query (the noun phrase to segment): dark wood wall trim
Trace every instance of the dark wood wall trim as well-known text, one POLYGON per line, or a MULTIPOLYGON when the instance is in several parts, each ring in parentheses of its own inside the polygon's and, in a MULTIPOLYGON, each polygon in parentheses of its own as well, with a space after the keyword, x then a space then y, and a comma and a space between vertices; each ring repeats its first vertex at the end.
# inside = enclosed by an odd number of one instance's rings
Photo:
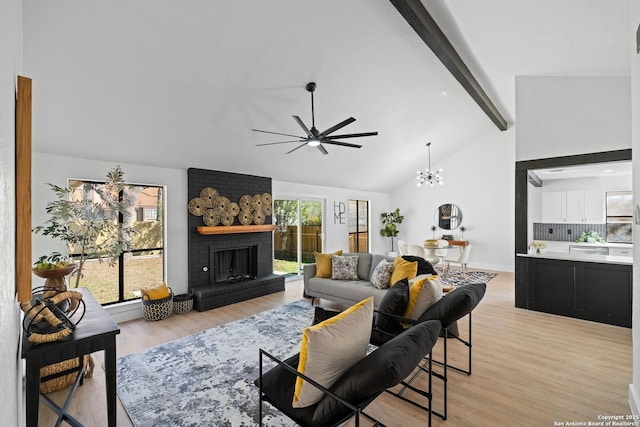
POLYGON ((516 162, 515 167, 515 256, 515 274, 516 278, 515 303, 516 307, 526 308, 527 302, 527 290, 521 286, 527 282, 521 270, 522 264, 518 263, 517 254, 527 252, 528 243, 527 238, 528 212, 528 170, 533 169, 571 166, 585 164, 619 161, 628 161, 632 159, 632 149, 623 149, 610 151, 540 159, 516 162))
POLYGON ((508 126, 506 121, 484 90, 443 32, 428 12, 420 0, 391 0, 391 2, 424 42, 433 52, 449 71, 459 82, 481 108, 500 130, 507 130, 508 126))
POLYGON ((31 220, 31 156, 32 86, 32 80, 18 75, 17 86, 17 93, 15 109, 16 124, 15 128, 16 162, 15 168, 16 172, 16 181, 15 185, 16 193, 16 286, 17 298, 20 303, 31 299, 32 279, 31 263, 32 249, 31 220))

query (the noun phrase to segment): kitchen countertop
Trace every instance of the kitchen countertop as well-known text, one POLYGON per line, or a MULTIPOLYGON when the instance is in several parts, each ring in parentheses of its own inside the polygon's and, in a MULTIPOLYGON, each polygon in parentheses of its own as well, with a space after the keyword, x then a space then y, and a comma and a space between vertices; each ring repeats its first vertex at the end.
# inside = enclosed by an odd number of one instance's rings
MULTIPOLYGON (((517 256, 522 257, 547 259, 583 262, 589 262, 624 265, 633 265, 633 258, 626 256, 599 255, 595 254, 573 253, 545 251, 544 253, 538 254, 519 253, 517 256)), ((628 247, 629 245, 624 246, 628 247)))

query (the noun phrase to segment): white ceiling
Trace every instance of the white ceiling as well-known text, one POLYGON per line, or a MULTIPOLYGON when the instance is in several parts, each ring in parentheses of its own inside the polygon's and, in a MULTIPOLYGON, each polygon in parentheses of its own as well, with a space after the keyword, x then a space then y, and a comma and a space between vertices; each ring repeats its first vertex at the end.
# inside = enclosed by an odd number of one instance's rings
MULTIPOLYGON (((34 79, 33 147, 35 151, 171 168, 195 167, 269 176, 278 180, 387 192, 413 177, 416 169, 425 167, 427 159, 426 142, 432 141, 432 166, 482 135, 500 132, 413 31, 390 2, 365 0, 235 0, 122 0, 100 1, 74 0, 24 0, 24 74, 34 79), (327 146, 328 156, 309 146, 285 155, 296 143, 259 147, 255 144, 283 140, 277 136, 251 132, 253 128, 300 135, 292 114, 311 124, 310 97, 304 86, 311 80, 318 84, 315 94, 316 125, 321 131, 353 115, 358 121, 342 129, 342 133, 378 131, 380 135, 350 141, 363 144, 361 149, 327 146)), ((515 117, 514 77, 518 75, 630 75, 629 0, 422 0, 512 127, 515 117)))

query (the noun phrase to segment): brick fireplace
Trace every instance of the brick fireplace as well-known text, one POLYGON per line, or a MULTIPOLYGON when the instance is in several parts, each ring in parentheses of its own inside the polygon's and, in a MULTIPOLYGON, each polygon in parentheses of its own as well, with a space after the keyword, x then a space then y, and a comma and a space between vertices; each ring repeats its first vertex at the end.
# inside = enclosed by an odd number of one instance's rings
MULTIPOLYGON (((284 277, 273 274, 273 235, 272 231, 248 232, 231 232, 227 234, 201 234, 198 230, 198 226, 204 226, 203 217, 194 215, 188 214, 189 288, 194 294, 194 306, 199 312, 268 294, 284 290, 284 277)), ((198 197, 204 188, 214 188, 220 195, 237 202, 244 195, 271 193, 271 178, 262 177, 218 171, 190 168, 188 172, 188 200, 198 197)), ((265 216, 265 224, 272 224, 271 216, 265 216)), ((235 217, 232 226, 240 226, 239 218, 235 217)))

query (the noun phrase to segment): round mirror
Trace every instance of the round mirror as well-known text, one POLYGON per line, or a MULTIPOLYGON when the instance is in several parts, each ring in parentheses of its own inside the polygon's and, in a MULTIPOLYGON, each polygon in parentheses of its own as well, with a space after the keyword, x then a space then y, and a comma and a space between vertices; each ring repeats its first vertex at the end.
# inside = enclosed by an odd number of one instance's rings
POLYGON ((461 210, 457 205, 453 204, 441 204, 437 209, 435 213, 435 221, 438 227, 447 230, 453 230, 457 228, 461 225, 462 219, 462 214, 461 210))

